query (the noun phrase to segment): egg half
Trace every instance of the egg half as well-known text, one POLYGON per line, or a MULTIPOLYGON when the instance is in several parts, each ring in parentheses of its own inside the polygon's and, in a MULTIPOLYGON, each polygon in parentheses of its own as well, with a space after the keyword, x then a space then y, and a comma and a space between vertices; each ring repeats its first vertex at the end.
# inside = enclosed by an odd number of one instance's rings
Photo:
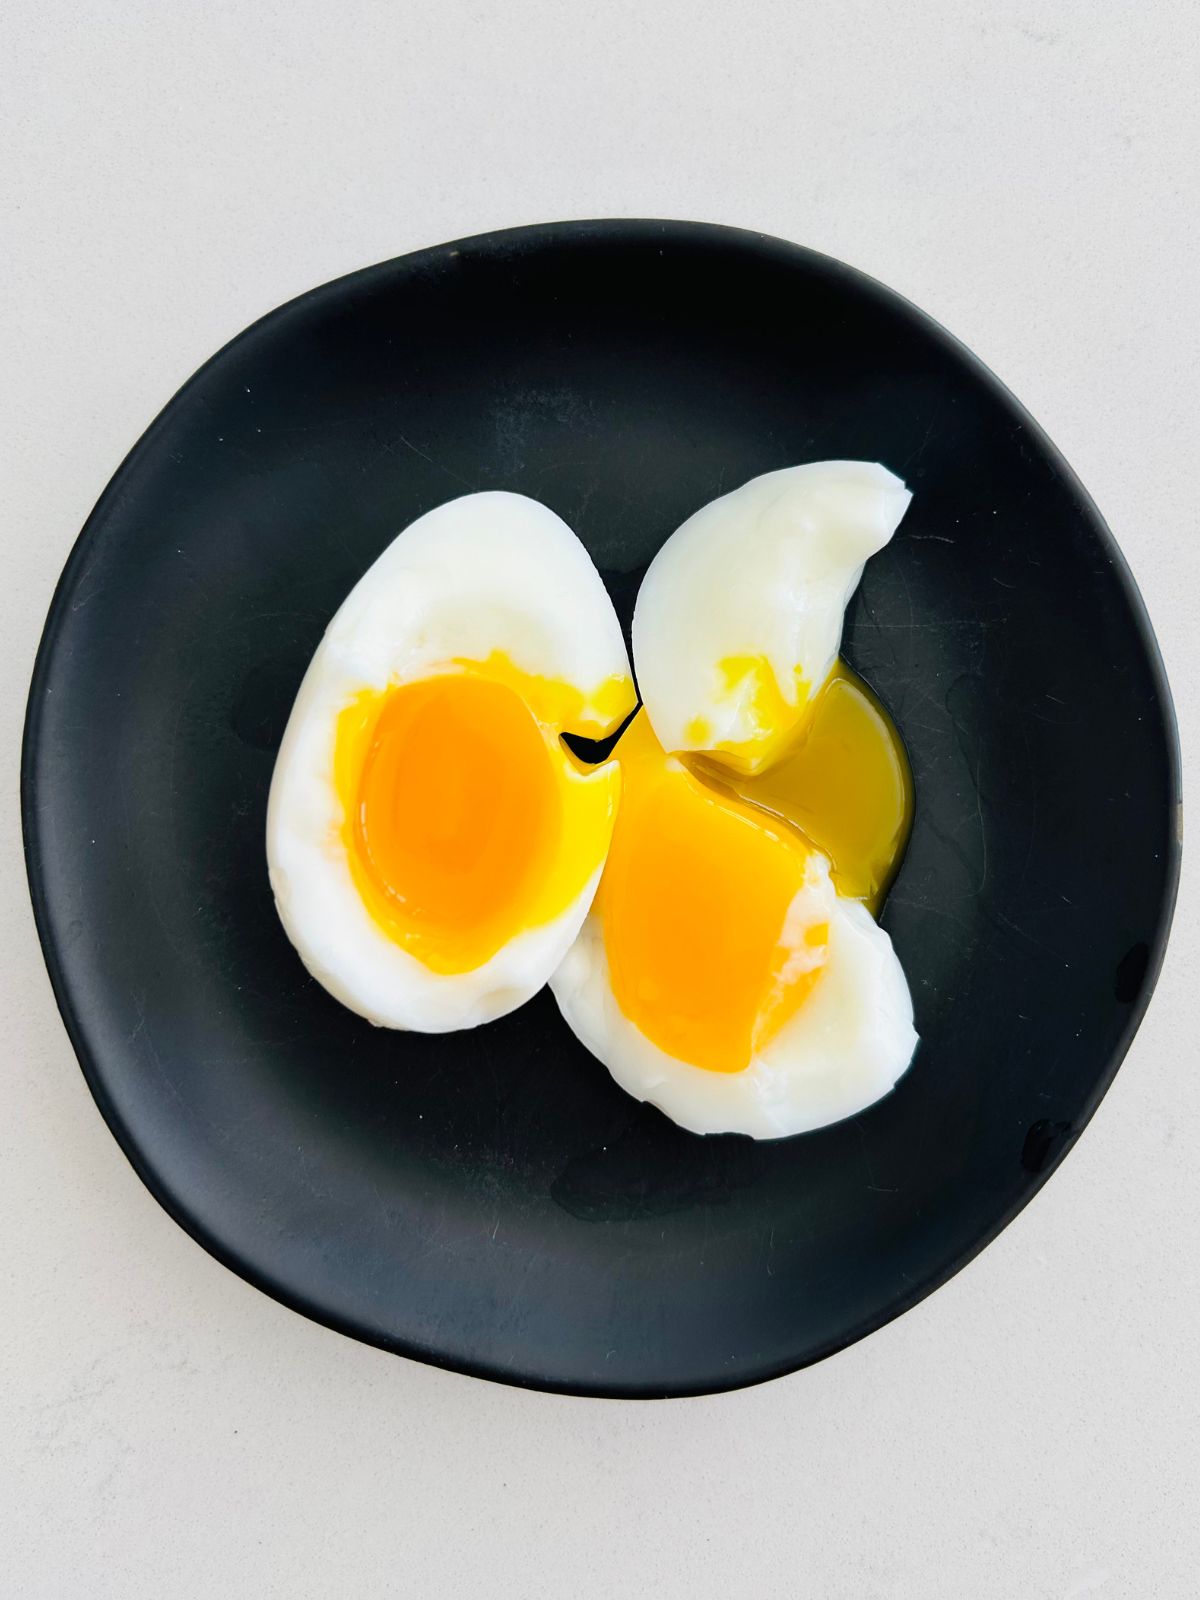
POLYGON ((548 508, 516 494, 489 492, 462 497, 427 513, 401 533, 362 577, 332 620, 302 682, 279 752, 268 803, 267 850, 271 884, 283 926, 311 973, 343 1004, 379 1025, 436 1032, 473 1026, 512 1011, 543 986, 579 932, 607 855, 620 793, 620 771, 615 761, 587 768, 562 745, 562 732, 602 739, 633 709, 634 691, 621 630, 598 573, 575 535, 548 508))
POLYGON ((769 1139, 805 1131, 853 1114, 888 1092, 908 1064, 916 1042, 909 992, 890 941, 863 904, 836 893, 827 857, 783 818, 771 815, 661 749, 642 711, 618 743, 624 783, 621 807, 601 886, 581 934, 550 982, 561 1012, 576 1035, 631 1095, 651 1102, 677 1123, 698 1133, 736 1132, 769 1139))

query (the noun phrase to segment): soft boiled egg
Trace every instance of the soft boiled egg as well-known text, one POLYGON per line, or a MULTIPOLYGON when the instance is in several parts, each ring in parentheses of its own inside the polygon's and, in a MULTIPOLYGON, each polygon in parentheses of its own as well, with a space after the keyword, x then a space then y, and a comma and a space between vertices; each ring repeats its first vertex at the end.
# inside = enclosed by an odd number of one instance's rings
POLYGON ((590 914, 551 984, 566 1022, 626 1090, 695 1132, 737 1132, 768 1139, 807 1131, 856 1113, 889 1091, 910 1062, 916 1043, 911 998, 891 941, 873 919, 904 849, 912 813, 912 785, 903 745, 883 705, 837 657, 845 606, 868 556, 888 541, 911 497, 901 481, 875 463, 825 462, 768 474, 702 509, 673 535, 651 565, 637 602, 632 642, 644 707, 615 747, 623 776, 622 800, 606 868, 590 914))
POLYGON ((630 1095, 653 1103, 679 1125, 698 1133, 736 1132, 767 1140, 812 1129, 860 1111, 888 1091, 906 1068, 916 1043, 909 992, 891 943, 864 905, 836 894, 827 860, 792 827, 700 777, 659 745, 642 711, 618 743, 625 789, 601 888, 579 937, 550 982, 562 1014, 577 1036, 630 1095))
POLYGON ((860 578, 864 562, 888 542, 912 498, 902 481, 878 463, 827 460, 767 473, 702 507, 670 537, 649 567, 638 596, 633 623, 633 651, 641 697, 656 736, 666 750, 706 752, 743 772, 756 773, 776 760, 802 726, 811 698, 822 688, 838 654, 845 606, 860 578))
POLYGON ((542 987, 578 933, 606 859, 619 797, 620 773, 614 761, 587 769, 560 742, 563 731, 600 739, 617 727, 635 704, 623 635, 598 573, 572 531, 548 508, 517 494, 490 492, 465 496, 425 514, 397 537, 359 581, 332 620, 301 685, 278 755, 268 805, 267 848, 271 883, 284 928, 312 974, 339 1000, 376 1024, 433 1032, 469 1027, 510 1012, 542 987))

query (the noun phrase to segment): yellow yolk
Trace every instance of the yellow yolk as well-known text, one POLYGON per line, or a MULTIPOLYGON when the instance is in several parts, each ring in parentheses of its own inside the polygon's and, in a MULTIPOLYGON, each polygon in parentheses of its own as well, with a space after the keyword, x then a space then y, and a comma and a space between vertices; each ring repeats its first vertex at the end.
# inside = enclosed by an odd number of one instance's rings
POLYGON ((657 744, 644 711, 635 718, 614 751, 624 774, 621 808, 594 910, 602 919, 612 992, 621 1010, 653 1044, 679 1060, 713 1071, 740 1072, 799 1007, 820 977, 827 954, 828 926, 822 919, 795 925, 812 850, 827 856, 837 892, 878 910, 902 854, 911 823, 913 785, 903 744, 886 711, 867 686, 840 661, 811 699, 799 684, 798 707, 786 706, 767 663, 739 659, 721 666, 731 690, 750 695, 775 763, 753 774, 744 769, 737 749, 669 758, 657 744))
MULTIPOLYGON (((808 713, 809 690, 798 669, 795 674, 794 703, 786 698, 770 661, 764 656, 741 655, 724 658, 717 665, 721 700, 736 704, 744 718, 748 718, 754 733, 742 741, 720 740, 711 749, 724 766, 745 773, 757 773, 781 754, 808 713)), ((713 727, 704 716, 696 716, 684 730, 690 746, 708 745, 713 727)))
POLYGON ((686 758, 700 777, 727 787, 745 802, 795 826, 831 861, 834 884, 843 896, 864 900, 873 912, 877 912, 901 858, 912 821, 912 779, 903 743, 885 708, 862 680, 839 660, 812 703, 799 738, 767 770, 747 776, 709 755, 686 758))
POLYGON ((456 662, 426 679, 362 692, 338 716, 333 777, 344 815, 340 836, 355 884, 369 913, 384 932, 436 973, 459 973, 478 968, 519 932, 547 924, 574 902, 605 857, 619 794, 620 775, 615 766, 584 772, 558 741, 562 727, 615 725, 633 697, 628 682, 605 685, 589 702, 573 687, 524 674, 501 655, 482 663, 456 662))
POLYGON ((806 882, 811 851, 793 830, 705 784, 659 747, 642 711, 622 737, 617 750, 624 776, 621 806, 595 908, 602 920, 613 995, 624 1014, 661 1050, 695 1066, 721 1072, 742 1071, 794 1011, 821 974, 829 931, 823 919, 796 928, 788 915, 806 882))

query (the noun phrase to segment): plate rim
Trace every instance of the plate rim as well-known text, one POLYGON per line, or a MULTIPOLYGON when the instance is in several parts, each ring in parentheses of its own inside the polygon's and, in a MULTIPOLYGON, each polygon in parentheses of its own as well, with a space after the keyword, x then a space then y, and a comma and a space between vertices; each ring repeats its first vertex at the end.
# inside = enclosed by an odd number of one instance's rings
POLYGON ((901 1316, 968 1266, 1038 1194, 1084 1131, 1114 1079, 1146 1014, 1159 978, 1176 908, 1182 856, 1181 758, 1178 723, 1164 661, 1144 600, 1124 554, 1088 491, 1048 435, 1000 379, 970 349, 921 308, 881 281, 826 253, 762 232, 717 223, 638 217, 568 219, 490 230, 418 249, 364 266, 296 294, 257 318, 217 349, 170 396, 122 459, 76 536, 55 584, 34 660, 21 738, 20 795, 23 853, 36 930, 57 1008, 91 1096, 121 1151, 154 1199, 192 1240, 237 1276, 284 1306, 339 1334, 433 1367, 522 1389, 597 1399, 683 1399, 747 1389, 799 1371, 848 1348, 901 1316), (1146 973, 1121 1032, 1078 1118, 1013 1203, 966 1248, 872 1312, 844 1334, 800 1358, 776 1362, 759 1370, 698 1384, 642 1385, 626 1382, 567 1382, 491 1362, 454 1357, 405 1338, 389 1338, 327 1309, 243 1258, 194 1216, 131 1133, 106 1089, 102 1069, 78 1014, 55 929, 44 876, 45 849, 38 816, 36 768, 46 696, 45 683, 70 611, 69 599, 94 537, 138 460, 150 449, 166 420, 212 367, 269 324, 293 311, 404 267, 411 272, 467 252, 507 256, 529 247, 585 248, 590 244, 620 238, 648 243, 655 235, 683 246, 724 242, 776 262, 814 268, 904 312, 1009 407, 1040 447, 1081 509, 1107 557, 1129 608, 1137 640, 1146 658, 1165 737, 1168 783, 1164 888, 1148 947, 1146 973))

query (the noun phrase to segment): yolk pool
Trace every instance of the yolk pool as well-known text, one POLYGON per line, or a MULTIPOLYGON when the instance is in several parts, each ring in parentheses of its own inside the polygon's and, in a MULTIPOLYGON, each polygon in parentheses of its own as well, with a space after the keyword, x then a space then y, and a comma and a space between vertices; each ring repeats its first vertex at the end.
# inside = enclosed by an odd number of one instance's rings
POLYGON ((819 976, 829 929, 823 920, 783 934, 794 899, 805 883, 810 851, 797 834, 731 796, 709 787, 659 748, 644 713, 639 713, 617 746, 623 774, 622 804, 595 907, 602 919, 613 993, 622 1011, 660 1048, 677 1058, 714 1071, 741 1071, 797 1006, 819 976))
POLYGON ((770 767, 751 776, 733 769, 713 755, 686 757, 687 763, 703 780, 723 787, 745 802, 799 829, 831 862, 834 884, 843 896, 864 900, 873 912, 877 912, 901 858, 912 820, 912 779, 903 743, 887 712, 868 686, 840 660, 814 699, 799 736, 770 767))
POLYGON ((483 964, 517 933, 549 922, 572 902, 604 859, 619 791, 620 774, 614 766, 584 773, 558 742, 558 720, 583 702, 574 690, 522 675, 500 656, 483 663, 456 663, 438 676, 359 694, 339 716, 333 774, 344 814, 341 838, 359 895, 381 929, 435 972, 465 972, 483 964))

